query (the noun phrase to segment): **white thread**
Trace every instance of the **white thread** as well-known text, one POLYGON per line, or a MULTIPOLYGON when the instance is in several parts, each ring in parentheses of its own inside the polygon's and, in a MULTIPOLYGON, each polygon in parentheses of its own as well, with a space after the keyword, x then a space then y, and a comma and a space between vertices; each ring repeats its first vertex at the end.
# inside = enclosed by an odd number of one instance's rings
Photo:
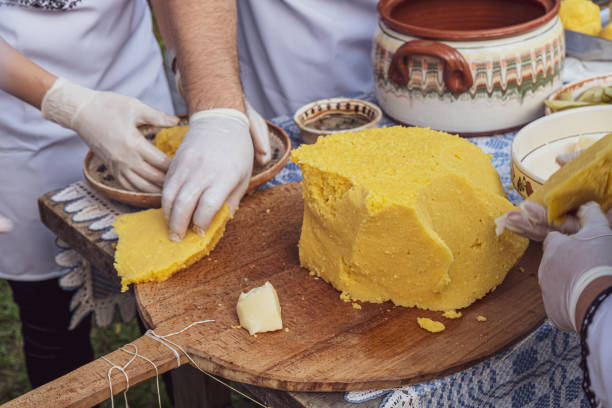
POLYGON ((107 373, 107 376, 109 383, 110 392, 111 408, 114 408, 114 397, 112 389, 112 384, 111 375, 113 369, 117 369, 121 371, 124 375, 126 379, 126 389, 124 392, 124 396, 125 404, 126 408, 129 408, 127 397, 127 392, 129 388, 129 377, 125 371, 123 367, 116 365, 103 356, 101 358, 107 362, 111 365, 107 373))
POLYGON ((158 404, 159 408, 162 408, 161 400, 161 396, 159 382, 159 374, 158 369, 154 362, 149 359, 146 357, 138 354, 138 349, 136 345, 132 343, 128 343, 130 344, 126 344, 126 346, 133 346, 135 350, 135 352, 130 351, 123 348, 120 348, 120 350, 130 354, 132 354, 141 358, 150 363, 154 367, 156 375, 156 386, 157 390, 158 404))
MULTIPOLYGON (((177 359, 177 367, 180 367, 180 356, 175 347, 180 350, 197 369, 206 375, 223 385, 256 404, 264 408, 272 408, 262 404, 249 396, 225 383, 221 380, 201 369, 192 357, 179 345, 167 339, 167 337, 175 336, 184 332, 195 325, 205 323, 214 322, 214 320, 205 320, 193 322, 179 331, 163 335, 158 335, 155 331, 150 329, 145 332, 145 336, 150 338, 160 343, 170 349, 174 354, 177 359)), ((114 408, 114 401, 113 397, 111 376, 112 370, 116 368, 123 372, 126 379, 126 389, 124 393, 126 408, 129 408, 126 394, 129 387, 129 378, 125 370, 137 357, 139 357, 149 362, 154 367, 156 374, 158 401, 159 407, 161 408, 161 400, 159 384, 159 373, 156 365, 149 359, 139 354, 137 345, 130 343, 125 346, 133 346, 136 352, 132 352, 120 347, 120 350, 132 355, 132 358, 122 367, 114 364, 103 356, 102 358, 112 366, 107 373, 109 384, 111 399, 111 408, 114 408)))

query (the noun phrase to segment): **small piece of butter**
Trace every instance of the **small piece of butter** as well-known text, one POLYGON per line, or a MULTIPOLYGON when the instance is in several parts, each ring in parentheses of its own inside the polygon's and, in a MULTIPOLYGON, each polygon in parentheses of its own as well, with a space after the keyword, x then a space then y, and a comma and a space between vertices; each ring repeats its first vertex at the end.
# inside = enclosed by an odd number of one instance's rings
POLYGON ((264 285, 252 289, 245 293, 241 293, 237 303, 236 308, 240 324, 251 335, 262 332, 274 331, 282 329, 281 309, 278 297, 274 288, 270 282, 266 282, 264 285))

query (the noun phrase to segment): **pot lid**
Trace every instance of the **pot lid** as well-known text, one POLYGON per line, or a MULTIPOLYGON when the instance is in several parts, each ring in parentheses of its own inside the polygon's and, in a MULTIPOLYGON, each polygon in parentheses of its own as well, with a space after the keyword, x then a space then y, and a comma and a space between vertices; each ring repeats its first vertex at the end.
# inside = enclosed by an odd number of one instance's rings
POLYGON ((443 40, 476 40, 491 39, 517 35, 539 27, 554 18, 558 13, 561 0, 380 0, 378 4, 378 10, 381 20, 390 28, 400 33, 425 38, 443 40))

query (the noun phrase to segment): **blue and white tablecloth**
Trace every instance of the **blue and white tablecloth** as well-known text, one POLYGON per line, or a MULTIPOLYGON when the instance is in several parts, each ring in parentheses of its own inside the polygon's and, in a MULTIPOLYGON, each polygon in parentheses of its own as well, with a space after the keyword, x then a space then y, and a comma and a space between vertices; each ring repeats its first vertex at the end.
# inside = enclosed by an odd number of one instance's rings
MULTIPOLYGON (((582 372, 578 365, 580 360, 580 345, 576 335, 562 332, 546 322, 533 333, 514 346, 470 368, 452 375, 420 384, 391 389, 351 392, 345 393, 345 401, 355 404, 382 397, 381 408, 454 407, 589 407, 581 388, 582 372)), ((93 311, 98 325, 110 324, 117 308, 125 321, 134 317, 135 310, 133 298, 128 294, 118 294, 118 285, 114 287, 83 259, 76 252, 63 244, 61 250, 56 259, 59 264, 66 267, 67 273, 61 281, 64 287, 79 288, 73 302, 74 314, 73 325, 93 311)), ((89 228, 104 231, 102 239, 113 240, 117 238, 111 228, 115 215, 127 209, 96 194, 82 181, 61 190, 52 198, 56 201, 66 203, 65 210, 74 214, 72 219, 89 223, 89 228)), ((522 199, 511 187, 510 172, 510 147, 515 133, 469 139, 492 156, 492 163, 500 174, 502 183, 511 201, 516 204, 522 199)), ((289 163, 276 177, 266 184, 263 188, 300 180, 302 175, 295 164, 289 163)), ((272 120, 289 134, 294 149, 301 143, 299 130, 290 117, 286 116, 272 120)), ((350 96, 373 101, 374 97, 371 92, 350 96)), ((379 126, 388 126, 394 124, 386 117, 379 126)))

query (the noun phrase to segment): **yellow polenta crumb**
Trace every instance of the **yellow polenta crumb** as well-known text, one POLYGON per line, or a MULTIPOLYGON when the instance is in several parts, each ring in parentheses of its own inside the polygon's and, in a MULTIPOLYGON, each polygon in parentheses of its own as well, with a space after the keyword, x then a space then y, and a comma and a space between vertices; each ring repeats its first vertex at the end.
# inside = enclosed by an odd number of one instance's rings
POLYGON ((443 313, 443 317, 450 319, 454 319, 459 318, 462 316, 462 313, 455 310, 448 310, 443 313))
POLYGON ((341 292, 339 298, 345 302, 350 302, 351 299, 350 298, 349 294, 346 292, 341 292))
POLYGON ((442 322, 431 320, 433 319, 425 318, 419 318, 421 317, 417 318, 417 322, 420 327, 430 332, 435 333, 445 330, 445 326, 442 322))
POLYGON ((287 326, 284 330, 285 332, 289 332, 290 330, 287 326))
POLYGON ((487 318, 485 316, 479 315, 476 318, 476 320, 479 322, 483 322, 487 321, 487 318))
POLYGON ((243 327, 240 325, 232 325, 231 328, 234 329, 240 329, 243 327))
POLYGON ((352 307, 355 309, 362 309, 361 305, 360 305, 357 303, 352 303, 352 307))

